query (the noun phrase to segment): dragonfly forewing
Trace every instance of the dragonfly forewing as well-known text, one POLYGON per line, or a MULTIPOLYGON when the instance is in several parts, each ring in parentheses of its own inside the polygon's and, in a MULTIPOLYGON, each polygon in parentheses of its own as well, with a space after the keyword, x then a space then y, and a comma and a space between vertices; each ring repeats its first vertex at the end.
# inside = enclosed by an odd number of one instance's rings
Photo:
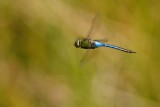
POLYGON ((90 28, 87 34, 86 35, 86 39, 91 39, 93 35, 97 32, 100 27, 100 18, 99 14, 96 14, 93 18, 90 28))
POLYGON ((96 56, 99 51, 100 50, 95 49, 97 50, 90 49, 87 49, 87 50, 83 56, 80 61, 80 64, 81 66, 87 63, 87 62, 92 60, 93 58, 94 60, 96 56))

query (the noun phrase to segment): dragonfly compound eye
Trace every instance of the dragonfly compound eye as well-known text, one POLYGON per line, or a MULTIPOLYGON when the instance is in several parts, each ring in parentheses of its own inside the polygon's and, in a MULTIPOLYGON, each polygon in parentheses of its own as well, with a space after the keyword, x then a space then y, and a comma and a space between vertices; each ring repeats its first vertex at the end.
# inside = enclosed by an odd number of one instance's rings
POLYGON ((77 41, 75 41, 74 45, 77 49, 78 47, 79 49, 80 45, 79 41, 80 42, 78 39, 77 41))

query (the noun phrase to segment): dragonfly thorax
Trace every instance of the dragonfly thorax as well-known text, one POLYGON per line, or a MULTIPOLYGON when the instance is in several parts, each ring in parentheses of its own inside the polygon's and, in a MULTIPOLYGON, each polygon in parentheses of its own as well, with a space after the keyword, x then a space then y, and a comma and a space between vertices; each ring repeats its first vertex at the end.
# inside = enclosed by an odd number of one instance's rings
POLYGON ((94 49, 95 48, 94 41, 89 39, 79 39, 75 41, 74 46, 77 48, 90 49, 94 49))

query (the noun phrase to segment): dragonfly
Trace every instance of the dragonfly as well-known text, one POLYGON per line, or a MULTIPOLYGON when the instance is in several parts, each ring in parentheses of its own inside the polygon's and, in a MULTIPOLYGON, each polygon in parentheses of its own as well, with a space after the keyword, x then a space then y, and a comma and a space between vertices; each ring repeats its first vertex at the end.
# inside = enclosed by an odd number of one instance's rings
POLYGON ((91 50, 101 47, 106 47, 122 51, 128 53, 135 53, 137 52, 128 49, 122 48, 122 47, 110 44, 106 44, 103 40, 93 40, 92 38, 95 33, 96 29, 96 27, 98 20, 97 22, 98 18, 97 19, 98 15, 95 15, 92 20, 91 26, 87 34, 86 33, 86 37, 84 38, 77 39, 74 43, 74 45, 76 48, 85 49, 87 50, 83 57, 82 58, 80 62, 81 63, 83 63, 85 58, 88 56, 89 52, 89 50, 91 50))

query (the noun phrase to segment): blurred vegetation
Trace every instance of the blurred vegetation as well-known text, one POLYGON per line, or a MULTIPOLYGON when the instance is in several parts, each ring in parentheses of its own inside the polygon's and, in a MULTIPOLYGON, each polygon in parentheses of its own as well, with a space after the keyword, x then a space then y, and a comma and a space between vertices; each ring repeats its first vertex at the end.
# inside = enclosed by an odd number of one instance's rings
POLYGON ((160 52, 159 48, 160 32, 160 0, 98 0, 100 1, 92 0, 17 0, 1 0, 0 3, 0 80, 0 107, 160 107, 160 86, 158 82, 160 81, 160 52), (79 62, 86 50, 76 49, 73 44, 76 39, 82 36, 84 37, 90 26, 92 18, 97 12, 101 14, 102 20, 101 19, 102 25, 95 37, 96 39, 101 38, 108 38, 110 43, 130 49, 132 49, 138 53, 136 54, 128 54, 118 51, 106 48, 101 48, 98 54, 82 67, 79 67, 79 62))

